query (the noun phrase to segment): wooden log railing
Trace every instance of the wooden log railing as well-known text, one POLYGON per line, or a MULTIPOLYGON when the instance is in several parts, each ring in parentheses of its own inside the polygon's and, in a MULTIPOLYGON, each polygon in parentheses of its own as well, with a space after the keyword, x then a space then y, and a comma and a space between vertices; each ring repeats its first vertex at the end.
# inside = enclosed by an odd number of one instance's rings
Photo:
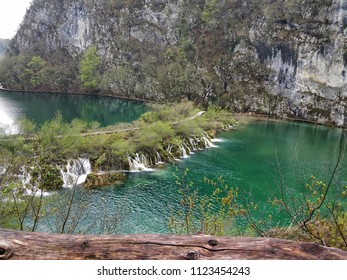
POLYGON ((117 260, 207 260, 263 260, 267 259, 290 260, 302 260, 306 259, 317 260, 347 259, 347 252, 332 248, 325 247, 312 243, 305 243, 278 239, 264 238, 218 237, 204 235, 186 236, 156 235, 114 235, 106 236, 78 235, 56 235, 45 233, 31 233, 0 229, 0 260, 72 260, 95 259, 104 260, 108 259, 117 260))

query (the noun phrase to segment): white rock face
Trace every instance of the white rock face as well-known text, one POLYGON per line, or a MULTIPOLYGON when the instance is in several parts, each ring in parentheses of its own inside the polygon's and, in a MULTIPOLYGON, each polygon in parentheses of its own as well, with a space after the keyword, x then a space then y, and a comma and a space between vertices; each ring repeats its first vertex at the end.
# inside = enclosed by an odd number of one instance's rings
MULTIPOLYGON (((300 15, 291 20, 291 16, 272 20, 278 15, 258 16, 251 20, 247 30, 239 34, 238 26, 230 24, 229 29, 221 32, 224 41, 229 36, 239 42, 234 47, 232 59, 228 62, 231 69, 237 59, 242 64, 243 58, 247 56, 255 66, 251 71, 258 71, 260 63, 269 74, 261 83, 267 90, 266 94, 261 95, 245 90, 241 98, 230 100, 230 107, 241 110, 275 114, 284 117, 288 116, 302 118, 320 122, 328 122, 340 125, 347 125, 346 114, 347 86, 347 0, 333 0, 330 7, 326 5, 321 9, 316 9, 322 1, 301 1, 299 6, 288 7, 290 3, 299 3, 299 1, 285 1, 273 0, 274 4, 286 5, 289 15, 292 11, 300 15)), ((145 48, 147 52, 165 49, 179 43, 182 24, 187 28, 194 26, 199 31, 196 40, 201 36, 198 24, 201 24, 201 12, 203 8, 186 11, 187 7, 204 5, 197 1, 189 2, 182 0, 173 1, 157 0, 131 1, 100 1, 78 0, 52 1, 36 0, 37 8, 29 11, 23 24, 14 40, 19 52, 25 52, 39 41, 48 50, 63 50, 73 57, 77 57, 94 43, 107 66, 111 67, 131 60, 136 65, 136 56, 145 48)), ((231 73, 234 81, 256 84, 253 88, 255 92, 259 86, 243 73, 231 73)), ((147 77, 148 84, 144 88, 148 89, 147 97, 154 96, 156 92, 150 92, 153 80, 147 77)), ((226 19, 233 23, 233 15, 226 19)), ((231 6, 238 1, 228 1, 231 6)), ((237 7, 230 7, 230 13, 237 7)), ((224 1, 217 1, 220 6, 224 1)), ((259 8, 264 8, 258 2, 259 8)), ((245 0, 243 4, 250 2, 245 0)))
POLYGON ((93 21, 89 14, 86 10, 80 9, 76 3, 69 7, 66 13, 66 21, 62 23, 59 27, 58 33, 60 38, 60 43, 64 46, 68 47, 71 51, 76 50, 80 52, 85 50, 92 45, 93 41, 93 35, 91 32, 93 21))
MULTIPOLYGON (((334 0, 328 16, 328 24, 319 24, 319 30, 313 31, 320 34, 324 37, 312 36, 307 28, 295 23, 282 23, 281 29, 288 30, 288 39, 284 37, 282 42, 266 44, 257 49, 259 58, 270 71, 270 81, 267 88, 273 96, 285 97, 284 105, 287 109, 281 115, 286 117, 288 112, 298 117, 309 119, 319 122, 331 122, 341 126, 347 123, 345 110, 347 94, 347 53, 347 0, 334 0), (291 38, 291 32, 295 34, 295 38, 291 38)), ((259 21, 250 29, 250 39, 256 44, 263 31, 267 29, 263 22, 259 21)), ((258 100, 258 104, 261 108, 262 100, 258 100)), ((268 111, 264 106, 263 110, 268 111)))
POLYGON ((111 59, 114 59, 113 54, 121 49, 120 45, 130 38, 137 40, 141 43, 145 42, 167 46, 176 43, 178 39, 177 31, 175 27, 180 9, 180 1, 169 2, 163 1, 154 1, 157 2, 163 2, 163 8, 159 9, 154 9, 153 1, 146 1, 142 8, 131 11, 125 6, 123 8, 107 6, 109 1, 96 1, 91 4, 84 0, 74 1, 60 1, 61 4, 42 0, 38 0, 36 10, 32 9, 28 12, 21 28, 14 39, 18 48, 22 52, 30 48, 32 43, 33 37, 45 41, 45 46, 48 50, 67 49, 69 54, 76 55, 81 53, 93 44, 97 45, 100 53, 111 59))

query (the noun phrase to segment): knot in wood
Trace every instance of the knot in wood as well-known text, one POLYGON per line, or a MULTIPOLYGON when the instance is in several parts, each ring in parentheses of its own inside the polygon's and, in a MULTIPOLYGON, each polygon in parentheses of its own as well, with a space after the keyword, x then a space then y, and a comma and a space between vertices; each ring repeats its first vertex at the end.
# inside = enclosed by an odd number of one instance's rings
POLYGON ((197 260, 199 255, 198 252, 194 251, 190 251, 192 252, 188 252, 186 258, 188 260, 197 260))
POLYGON ((84 240, 81 245, 82 249, 87 249, 85 248, 89 247, 89 240, 84 240))
POLYGON ((210 240, 209 239, 208 243, 211 247, 215 247, 218 246, 219 242, 216 240, 212 240, 214 239, 210 240))
POLYGON ((6 251, 6 249, 1 247, 0 248, 0 256, 1 256, 5 255, 6 251))
POLYGON ((0 260, 6 260, 10 258, 12 254, 11 253, 8 247, 3 245, 4 244, 0 244, 0 260))

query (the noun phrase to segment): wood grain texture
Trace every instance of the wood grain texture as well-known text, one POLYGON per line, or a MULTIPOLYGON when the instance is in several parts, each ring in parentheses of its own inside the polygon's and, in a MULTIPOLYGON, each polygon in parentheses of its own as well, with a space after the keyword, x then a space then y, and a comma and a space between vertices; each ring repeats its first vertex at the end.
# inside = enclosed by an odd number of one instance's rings
POLYGON ((214 237, 205 235, 185 236, 161 235, 111 235, 107 236, 79 235, 56 235, 44 233, 31 233, 0 229, 0 260, 81 260, 85 259, 102 260, 178 260, 262 260, 270 259, 291 260, 303 260, 308 259, 312 260, 323 259, 327 260, 340 259, 347 259, 347 252, 336 249, 324 247, 313 243, 303 243, 285 240, 265 238, 214 237))

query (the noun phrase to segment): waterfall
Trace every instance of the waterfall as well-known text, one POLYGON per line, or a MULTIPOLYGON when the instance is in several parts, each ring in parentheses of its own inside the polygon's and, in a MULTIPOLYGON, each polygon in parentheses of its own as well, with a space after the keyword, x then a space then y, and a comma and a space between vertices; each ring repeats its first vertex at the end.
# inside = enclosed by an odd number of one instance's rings
POLYGON ((18 176, 19 180, 20 178, 21 184, 23 187, 27 187, 28 186, 33 187, 31 183, 32 176, 31 176, 30 172, 28 172, 24 166, 20 168, 20 174, 18 176))
POLYGON ((172 155, 172 151, 173 145, 170 144, 169 146, 168 144, 167 151, 170 155, 171 153, 172 155))
POLYGON ((145 157, 142 153, 140 156, 140 158, 138 154, 136 154, 136 160, 138 161, 145 166, 149 166, 149 163, 146 157, 146 155, 145 157))
POLYGON ((6 174, 7 168, 6 166, 0 166, 0 176, 6 174))
POLYGON ((207 148, 214 147, 218 147, 212 143, 207 137, 202 137, 203 140, 205 144, 205 147, 207 148))
POLYGON ((53 193, 47 192, 42 190, 37 188, 37 187, 29 185, 31 186, 29 187, 25 187, 25 188, 21 190, 24 191, 24 194, 30 196, 34 196, 38 197, 45 196, 49 196, 53 193))
POLYGON ((136 153, 135 158, 130 158, 132 157, 128 156, 129 170, 131 172, 136 172, 149 171, 153 171, 153 169, 147 167, 148 165, 148 161, 145 155, 136 153))
POLYGON ((195 139, 190 137, 189 139, 188 139, 190 144, 193 149, 193 150, 197 150, 197 146, 195 140, 195 139))
MULTIPOLYGON (((59 166, 60 172, 63 182, 63 188, 72 188, 73 186, 83 184, 86 180, 87 176, 91 173, 91 164, 88 158, 80 158, 78 159, 69 160, 65 167, 59 166)), ((27 195, 42 196, 40 195, 47 196, 51 194, 51 192, 44 192, 36 186, 32 184, 32 179, 31 172, 29 171, 23 166, 20 170, 19 174, 17 176, 19 185, 18 189, 22 192, 27 195)), ((3 172, 5 172, 6 168, 3 168, 3 172)), ((29 169, 33 170, 33 166, 29 169)), ((0 172, 2 172, 2 166, 0 172)))
POLYGON ((83 184, 86 180, 87 176, 91 173, 91 164, 88 158, 80 158, 79 159, 69 160, 68 163, 64 169, 64 170, 60 169, 60 173, 61 173, 64 184, 63 185, 64 188, 70 188, 76 185, 78 185, 83 184))
POLYGON ((157 156, 156 160, 156 164, 160 164, 163 163, 160 155, 159 152, 156 151, 156 156, 157 156))
POLYGON ((188 156, 186 150, 182 145, 180 148, 181 158, 188 158, 188 156))
POLYGON ((188 156, 190 154, 192 154, 192 152, 190 148, 187 144, 184 143, 183 145, 185 146, 188 156))
POLYGON ((19 192, 20 194, 19 196, 23 195, 40 197, 41 195, 43 196, 47 196, 51 195, 51 193, 43 191, 36 186, 32 185, 32 181, 31 183, 32 178, 31 173, 27 171, 25 167, 24 166, 20 168, 20 173, 17 178, 20 180, 20 184, 16 189, 15 187, 15 192, 19 192))

